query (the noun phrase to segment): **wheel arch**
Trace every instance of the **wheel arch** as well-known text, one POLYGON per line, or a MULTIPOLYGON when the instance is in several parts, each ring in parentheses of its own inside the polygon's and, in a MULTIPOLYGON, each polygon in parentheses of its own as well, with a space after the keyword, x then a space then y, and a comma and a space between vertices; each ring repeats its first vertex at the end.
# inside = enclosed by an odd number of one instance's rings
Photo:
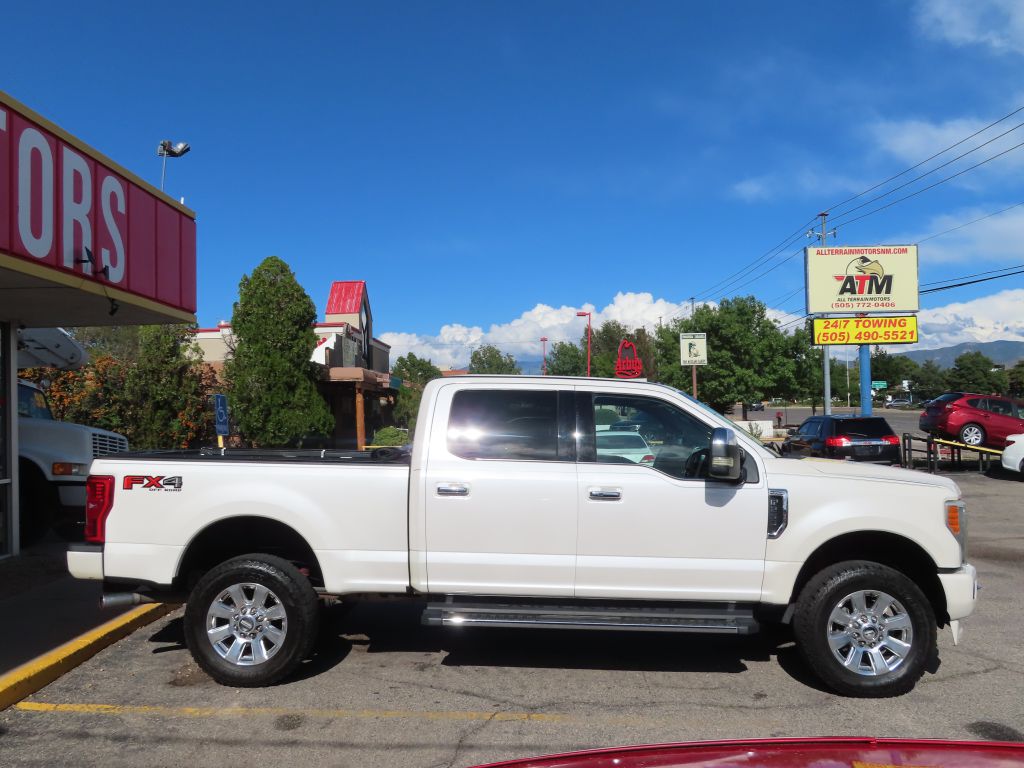
POLYGON ((216 565, 232 558, 247 554, 262 553, 276 555, 295 564, 314 586, 323 586, 323 572, 314 551, 305 538, 290 526, 278 520, 258 515, 245 515, 224 518, 210 524, 196 533, 183 550, 176 569, 174 583, 177 588, 190 591, 202 575, 216 565))
POLYGON ((916 542, 898 534, 882 531, 859 531, 840 535, 822 544, 806 559, 797 576, 789 601, 791 605, 795 603, 804 587, 817 573, 836 563, 853 560, 864 560, 876 562, 899 571, 915 582, 925 594, 931 604, 939 626, 948 622, 948 617, 945 593, 938 577, 938 568, 932 557, 916 542))

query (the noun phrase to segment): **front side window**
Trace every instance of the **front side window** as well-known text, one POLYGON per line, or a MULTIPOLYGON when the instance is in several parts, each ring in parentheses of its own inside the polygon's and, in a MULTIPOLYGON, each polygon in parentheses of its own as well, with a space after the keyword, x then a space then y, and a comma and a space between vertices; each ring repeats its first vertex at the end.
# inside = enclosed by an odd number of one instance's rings
POLYGON ((49 420, 53 420, 45 395, 40 391, 30 386, 18 385, 18 416, 49 420))
POLYGON ((558 393, 553 391, 501 390, 480 390, 470 389, 457 392, 453 399, 447 433, 447 448, 453 455, 468 459, 491 459, 544 461, 569 460, 568 456, 560 457, 558 449, 558 393))
POLYGON ((595 394, 592 399, 594 421, 596 430, 596 459, 597 463, 642 464, 679 478, 698 478, 707 476, 707 465, 713 428, 667 402, 648 397, 595 394))

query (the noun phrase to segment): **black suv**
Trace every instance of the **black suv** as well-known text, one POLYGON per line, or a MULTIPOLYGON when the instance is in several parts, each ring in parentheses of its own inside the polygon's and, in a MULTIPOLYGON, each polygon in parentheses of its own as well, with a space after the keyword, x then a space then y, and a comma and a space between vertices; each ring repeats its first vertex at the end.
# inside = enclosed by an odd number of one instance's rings
POLYGON ((814 456, 847 460, 894 464, 901 464, 900 440, 886 420, 881 417, 866 417, 849 415, 811 416, 793 433, 788 436, 781 446, 783 456, 814 456))

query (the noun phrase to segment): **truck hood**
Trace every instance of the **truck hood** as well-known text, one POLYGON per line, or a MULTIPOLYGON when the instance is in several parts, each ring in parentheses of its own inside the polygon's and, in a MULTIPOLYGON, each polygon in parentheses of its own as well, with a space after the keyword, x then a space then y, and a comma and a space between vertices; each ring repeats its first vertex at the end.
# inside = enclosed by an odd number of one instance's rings
POLYGON ((770 477, 774 475, 824 477, 852 480, 862 480, 890 482, 942 488, 958 499, 961 495, 959 487, 951 479, 914 470, 870 464, 869 463, 807 457, 805 458, 774 458, 768 464, 767 470, 770 477))

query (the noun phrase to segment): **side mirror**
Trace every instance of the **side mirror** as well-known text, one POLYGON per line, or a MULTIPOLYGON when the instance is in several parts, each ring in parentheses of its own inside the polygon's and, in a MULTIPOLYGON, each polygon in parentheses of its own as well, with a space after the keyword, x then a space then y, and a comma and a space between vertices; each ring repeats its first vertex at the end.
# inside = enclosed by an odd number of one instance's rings
POLYGON ((710 463, 708 471, 709 477, 721 480, 736 482, 741 478, 741 465, 742 451, 736 439, 736 435, 731 429, 723 428, 715 428, 712 433, 710 457, 710 463))
POLYGON ((788 436, 792 436, 798 433, 796 428, 789 428, 787 431, 788 436))

